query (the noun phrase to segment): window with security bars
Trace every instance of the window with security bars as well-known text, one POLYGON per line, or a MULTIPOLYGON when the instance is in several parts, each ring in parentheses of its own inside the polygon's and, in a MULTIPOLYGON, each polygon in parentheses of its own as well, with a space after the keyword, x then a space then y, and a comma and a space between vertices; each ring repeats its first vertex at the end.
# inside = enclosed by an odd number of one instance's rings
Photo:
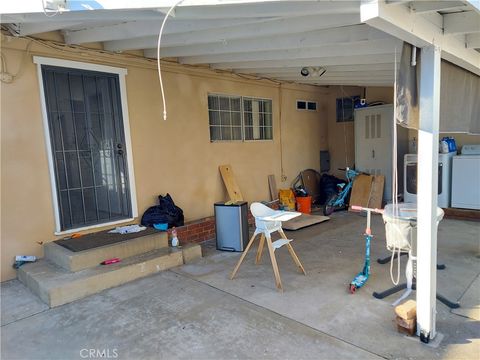
POLYGON ((272 100, 235 96, 230 96, 209 94, 208 98, 208 102, 210 133, 210 141, 240 141, 263 140, 273 140, 272 100))

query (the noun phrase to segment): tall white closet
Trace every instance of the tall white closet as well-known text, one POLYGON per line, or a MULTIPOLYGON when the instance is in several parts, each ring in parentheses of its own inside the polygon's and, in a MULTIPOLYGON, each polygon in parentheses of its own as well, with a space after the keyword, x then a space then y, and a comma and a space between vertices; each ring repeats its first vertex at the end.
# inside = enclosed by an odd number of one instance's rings
MULTIPOLYGON (((355 139, 355 169, 374 175, 385 175, 384 201, 388 202, 392 200, 393 146, 393 105, 382 105, 377 106, 355 109, 354 123, 355 139)), ((403 189, 403 158, 408 149, 408 130, 400 126, 397 126, 397 152, 397 158, 399 189, 400 194, 403 189)))

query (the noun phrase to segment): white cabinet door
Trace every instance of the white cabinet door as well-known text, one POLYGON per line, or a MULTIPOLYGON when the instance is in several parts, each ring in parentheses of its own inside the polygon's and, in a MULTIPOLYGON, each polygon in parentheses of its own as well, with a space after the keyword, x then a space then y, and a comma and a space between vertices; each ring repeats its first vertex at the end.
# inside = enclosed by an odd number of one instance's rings
POLYGON ((392 143, 392 131, 393 111, 392 106, 381 106, 355 110, 355 163, 356 169, 362 171, 375 175, 384 175, 386 179, 385 184, 384 199, 391 200, 392 143))

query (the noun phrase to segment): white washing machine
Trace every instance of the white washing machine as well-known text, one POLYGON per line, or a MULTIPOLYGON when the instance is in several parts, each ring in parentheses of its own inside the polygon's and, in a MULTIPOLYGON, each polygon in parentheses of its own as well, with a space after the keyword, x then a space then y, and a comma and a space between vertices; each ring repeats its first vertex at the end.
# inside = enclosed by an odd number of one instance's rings
POLYGON ((480 145, 463 145, 461 155, 453 157, 452 182, 452 207, 458 208, 473 209, 480 210, 480 145))
MULTIPOLYGON (((451 201, 452 158, 457 154, 455 152, 444 154, 438 154, 438 207, 445 208, 450 207, 451 201)), ((404 202, 411 203, 417 203, 417 154, 406 154, 404 157, 404 202)))

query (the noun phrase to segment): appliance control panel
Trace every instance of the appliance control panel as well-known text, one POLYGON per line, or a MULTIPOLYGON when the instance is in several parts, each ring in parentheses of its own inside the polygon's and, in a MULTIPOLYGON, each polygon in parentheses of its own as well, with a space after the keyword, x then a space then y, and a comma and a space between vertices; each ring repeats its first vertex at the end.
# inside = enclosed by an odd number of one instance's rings
POLYGON ((461 154, 464 155, 480 155, 480 144, 470 144, 468 145, 463 145, 461 150, 461 154))

